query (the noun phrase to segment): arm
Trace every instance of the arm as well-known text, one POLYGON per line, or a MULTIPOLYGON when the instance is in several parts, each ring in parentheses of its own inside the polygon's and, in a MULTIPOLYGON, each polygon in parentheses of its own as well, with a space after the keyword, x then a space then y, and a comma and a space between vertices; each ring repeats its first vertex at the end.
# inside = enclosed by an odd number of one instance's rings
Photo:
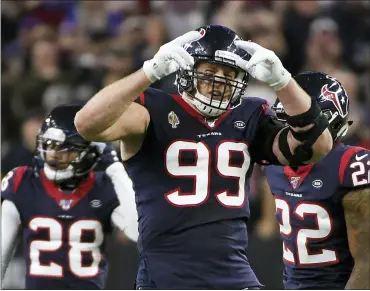
MULTIPOLYGON (((285 138, 285 144, 290 147, 290 152, 303 143, 296 140, 291 133, 290 128, 277 120, 276 115, 267 104, 262 104, 262 109, 256 110, 253 119, 255 122, 256 130, 255 128, 256 133, 250 146, 251 157, 259 164, 266 164, 286 165, 290 164, 280 149, 281 138, 285 138), (286 136, 281 137, 281 134, 285 132, 286 136)), ((300 162, 299 165, 306 163, 313 163, 315 160, 320 158, 320 155, 314 152, 312 158, 304 162, 300 162)), ((317 148, 315 143, 313 146, 313 151, 317 148)))
POLYGON ((237 64, 254 78, 266 83, 274 89, 278 97, 283 105, 288 116, 287 121, 290 127, 282 130, 277 134, 273 136, 274 140, 269 150, 273 152, 275 156, 281 164, 300 165, 298 164, 316 162, 328 153, 331 149, 333 144, 331 135, 328 129, 328 121, 321 113, 320 109, 316 102, 312 102, 310 97, 295 81, 287 70, 283 66, 280 60, 273 51, 268 50, 253 42, 237 40, 235 45, 248 52, 251 56, 250 61, 241 60, 237 60, 237 64))
POLYGON ((266 177, 261 177, 261 190, 262 194, 261 213, 261 218, 257 226, 257 230, 258 234, 262 237, 269 237, 273 235, 277 229, 277 224, 276 220, 275 215, 276 208, 274 198, 268 185, 266 177))
POLYGON ((138 219, 135 201, 135 193, 132 187, 132 183, 126 172, 122 163, 116 162, 107 168, 106 173, 110 177, 112 182, 120 204, 112 213, 111 220, 113 225, 122 231, 124 231, 127 237, 134 241, 137 241, 138 235, 138 219))
POLYGON ((76 114, 75 121, 76 128, 82 136, 89 140, 100 141, 113 141, 123 139, 127 137, 144 135, 146 129, 150 120, 149 114, 145 107, 133 102, 151 83, 141 68, 140 70, 104 88, 94 95, 90 101, 76 114))
POLYGON ((131 223, 127 223, 126 217, 123 209, 120 205, 112 212, 111 221, 112 225, 121 231, 123 231, 126 236, 131 240, 135 242, 137 242, 139 234, 138 232, 138 228, 137 219, 135 223, 135 221, 131 221, 131 223))
MULTIPOLYGON (((288 84, 284 87, 276 92, 279 99, 282 103, 286 112, 290 116, 296 116, 306 112, 311 108, 311 99, 303 89, 297 84, 293 78, 291 78, 288 84)), ((327 154, 332 149, 333 143, 331 135, 327 127, 319 136, 313 144, 311 148, 313 153, 312 157, 308 160, 304 161, 305 164, 315 163, 327 154)), ((292 130, 299 132, 303 132, 313 128, 314 124, 302 127, 291 127, 286 137, 290 152, 294 153, 296 148, 303 143, 293 137, 292 130)), ((280 148, 280 143, 279 141, 282 130, 275 137, 272 148, 273 152, 281 164, 286 165, 290 164, 280 148)))
POLYGON ((2 260, 1 265, 1 277, 3 281, 6 270, 13 256, 17 246, 17 241, 19 237, 19 233, 21 224, 20 217, 19 213, 15 205, 11 201, 5 200, 2 204, 1 234, 1 256, 2 260))
POLYGON ((348 239, 350 250, 355 262, 354 268, 345 288, 348 289, 370 289, 370 276, 369 278, 370 270, 370 188, 363 189, 350 191, 343 199, 342 202, 344 208, 348 239))
POLYGON ((194 59, 181 47, 184 45, 201 37, 200 33, 196 31, 192 31, 181 36, 169 43, 162 46, 153 59, 145 62, 143 68, 132 74, 104 88, 100 91, 76 114, 75 121, 76 128, 82 136, 89 140, 100 141, 105 141, 124 140, 133 136, 143 136, 148 125, 150 119, 148 111, 141 105, 132 102, 151 85, 150 84, 182 68, 184 69, 194 64, 194 59))

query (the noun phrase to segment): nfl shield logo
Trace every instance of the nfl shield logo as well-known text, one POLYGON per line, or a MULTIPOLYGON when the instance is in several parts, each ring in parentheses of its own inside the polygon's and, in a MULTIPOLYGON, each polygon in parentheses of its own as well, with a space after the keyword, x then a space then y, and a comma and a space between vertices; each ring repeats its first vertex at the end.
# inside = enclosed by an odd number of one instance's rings
POLYGON ((59 204, 60 207, 64 210, 69 210, 73 201, 74 200, 68 200, 62 199, 59 204))
POLYGON ((290 177, 290 183, 294 190, 296 190, 297 187, 300 180, 300 177, 290 177))

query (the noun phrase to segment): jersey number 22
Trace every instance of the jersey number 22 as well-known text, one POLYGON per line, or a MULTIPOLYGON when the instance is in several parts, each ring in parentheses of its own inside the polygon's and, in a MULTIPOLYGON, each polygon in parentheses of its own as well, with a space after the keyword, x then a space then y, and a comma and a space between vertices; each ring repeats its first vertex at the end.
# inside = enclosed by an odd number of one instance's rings
POLYGON ((330 264, 337 262, 338 258, 335 250, 327 249, 321 249, 313 254, 308 252, 308 245, 310 241, 321 241, 327 239, 332 230, 332 223, 328 212, 322 206, 308 202, 302 202, 296 206, 293 212, 291 212, 289 204, 284 200, 279 198, 275 198, 276 210, 281 212, 280 231, 281 236, 289 238, 293 235, 292 231, 293 231, 291 223, 291 215, 294 215, 298 219, 303 221, 306 216, 314 216, 316 223, 316 228, 299 228, 296 234, 295 243, 294 247, 296 251, 292 251, 283 241, 283 258, 285 262, 292 264, 297 264, 303 266, 330 264), (294 254, 296 253, 297 263, 294 254))

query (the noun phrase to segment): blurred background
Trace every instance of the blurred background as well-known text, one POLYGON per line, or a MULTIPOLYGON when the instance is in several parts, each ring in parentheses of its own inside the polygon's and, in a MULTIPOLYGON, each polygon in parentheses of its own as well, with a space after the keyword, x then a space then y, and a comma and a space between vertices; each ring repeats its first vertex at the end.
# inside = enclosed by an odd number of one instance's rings
MULTIPOLYGON (((2 0, 1 6, 1 176, 17 166, 32 164, 36 135, 46 113, 59 104, 75 101, 87 101, 99 89, 139 69, 145 60, 152 58, 162 44, 188 31, 205 24, 219 24, 233 28, 243 39, 250 39, 275 52, 281 59, 284 65, 293 75, 305 70, 323 71, 339 79, 345 87, 350 98, 350 114, 354 123, 343 143, 370 148, 370 17, 370 2, 366 0, 330 1, 270 1, 266 0, 234 1, 151 1, 147 0, 127 1, 107 1, 47 0, 8 1, 2 0)), ((250 194, 252 219, 249 224, 250 234, 249 256, 252 266, 261 282, 269 289, 282 289, 281 243, 274 218, 274 207, 261 170, 255 166, 252 190, 250 194)), ((115 232, 107 245, 110 268, 107 289, 132 289, 137 267, 136 245, 115 232)), ((3 289, 23 289, 23 275, 25 271, 20 249, 8 270, 3 289)), ((274 102, 275 93, 259 81, 251 80, 246 96, 258 96, 274 102)), ((173 75, 151 85, 171 93, 176 93, 173 75)))

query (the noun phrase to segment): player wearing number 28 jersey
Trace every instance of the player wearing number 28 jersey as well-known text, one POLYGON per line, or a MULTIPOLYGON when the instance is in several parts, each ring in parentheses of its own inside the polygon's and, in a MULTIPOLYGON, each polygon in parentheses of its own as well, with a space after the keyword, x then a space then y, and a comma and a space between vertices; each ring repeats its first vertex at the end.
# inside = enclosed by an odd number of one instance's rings
MULTIPOLYGON (((317 100, 323 112, 329 120, 331 133, 336 144, 330 153, 317 163, 295 168, 287 166, 269 166, 264 170, 276 203, 276 217, 280 225, 280 233, 283 240, 283 259, 285 264, 284 283, 287 289, 365 289, 370 289, 370 262, 369 258, 370 248, 370 151, 363 148, 344 145, 336 141, 348 131, 348 112, 349 100, 345 90, 337 80, 328 75, 321 73, 310 72, 300 74, 295 77, 297 83, 309 93, 313 99, 317 100)), ((285 120, 286 116, 282 105, 278 100, 274 108, 279 119, 285 120)))
MULTIPOLYGON (((314 143, 307 146, 317 154, 325 154, 327 149, 322 147, 328 137, 331 145, 331 137, 325 123, 312 127, 313 117, 321 119, 308 95, 296 85, 275 54, 253 43, 242 41, 232 30, 221 26, 210 25, 188 33, 163 46, 153 59, 144 63, 143 69, 103 89, 92 98, 76 116, 75 124, 82 135, 89 139, 105 141, 118 139, 122 141, 122 153, 127 171, 133 182, 139 218, 139 233, 140 263, 136 281, 138 289, 231 289, 258 288, 260 284, 250 266, 246 254, 248 240, 246 223, 250 214, 247 195, 249 188, 249 179, 255 162, 267 160, 273 163, 287 163, 278 146, 278 136, 283 127, 271 114, 264 100, 257 98, 240 99, 247 85, 248 70, 256 77, 270 84, 284 100, 293 105, 290 114, 303 116, 304 123, 295 123, 297 128, 309 126, 314 134, 314 143), (178 73, 177 81, 180 94, 171 96, 161 91, 148 88, 152 82, 174 72, 178 73)), ((283 135, 282 144, 295 149, 300 143, 289 133, 288 139, 283 135)), ((300 159, 310 159, 312 154, 300 159)))
POLYGON ((2 206, 2 279, 16 246, 16 241, 22 231, 26 267, 26 289, 104 289, 107 272, 107 261, 103 250, 105 234, 115 226, 128 232, 130 238, 135 239, 135 233, 130 227, 137 228, 134 223, 137 219, 133 191, 125 180, 129 180, 114 151, 105 144, 86 141, 77 132, 73 123, 74 116, 81 106, 59 106, 53 110, 44 122, 37 138, 37 158, 35 167, 19 167, 8 173, 3 179, 1 192, 2 206), (106 172, 92 172, 99 161, 106 168, 106 172))

